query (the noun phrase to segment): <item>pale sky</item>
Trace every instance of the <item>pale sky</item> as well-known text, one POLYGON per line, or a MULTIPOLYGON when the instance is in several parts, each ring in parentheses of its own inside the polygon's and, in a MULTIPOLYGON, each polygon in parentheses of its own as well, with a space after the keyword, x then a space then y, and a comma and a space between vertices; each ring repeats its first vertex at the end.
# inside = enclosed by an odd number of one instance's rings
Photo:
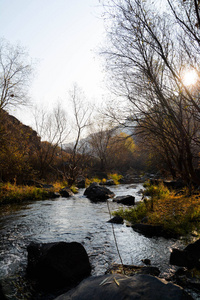
MULTIPOLYGON (((84 90, 86 94, 93 102, 100 101, 102 95, 105 91, 105 87, 103 83, 103 68, 100 62, 100 58, 98 54, 98 47, 104 42, 105 32, 103 22, 101 18, 101 7, 98 0, 0 0, 0 24, 1 32, 0 37, 7 39, 10 43, 15 44, 18 42, 26 48, 31 58, 37 62, 35 69, 35 75, 30 90, 30 94, 33 102, 37 104, 42 104, 46 107, 52 107, 58 99, 66 105, 68 91, 75 81, 84 90)), ((21 109, 21 113, 18 111, 12 111, 20 120, 28 125, 31 125, 27 110, 21 109)))

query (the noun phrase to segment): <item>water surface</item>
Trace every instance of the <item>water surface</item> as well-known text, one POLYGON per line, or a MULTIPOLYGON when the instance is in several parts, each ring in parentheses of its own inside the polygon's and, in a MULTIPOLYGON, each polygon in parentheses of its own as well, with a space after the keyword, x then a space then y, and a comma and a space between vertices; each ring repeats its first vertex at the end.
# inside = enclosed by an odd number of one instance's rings
MULTIPOLYGON (((70 198, 60 198, 41 201, 31 202, 21 205, 2 206, 0 210, 0 279, 13 275, 21 269, 25 269, 27 261, 27 254, 26 247, 31 241, 43 243, 61 241, 71 242, 75 241, 83 244, 89 256, 92 267, 92 275, 104 274, 107 268, 114 263, 120 263, 113 236, 112 225, 107 222, 110 218, 106 202, 93 203, 83 195, 84 190, 82 188, 78 194, 70 198)), ((172 268, 169 264, 169 259, 171 248, 179 246, 180 242, 176 240, 167 240, 163 238, 147 238, 138 233, 134 232, 131 227, 127 227, 126 224, 122 225, 114 224, 114 228, 119 250, 124 264, 129 264, 142 265, 141 259, 148 258, 151 260, 152 264, 160 269, 163 275, 170 272, 172 268)), ((108 187, 114 192, 116 196, 128 195, 134 195, 137 201, 141 200, 141 196, 138 192, 142 187, 141 183, 136 185, 123 185, 108 187)), ((109 200, 109 206, 112 211, 120 207, 120 205, 109 200)))

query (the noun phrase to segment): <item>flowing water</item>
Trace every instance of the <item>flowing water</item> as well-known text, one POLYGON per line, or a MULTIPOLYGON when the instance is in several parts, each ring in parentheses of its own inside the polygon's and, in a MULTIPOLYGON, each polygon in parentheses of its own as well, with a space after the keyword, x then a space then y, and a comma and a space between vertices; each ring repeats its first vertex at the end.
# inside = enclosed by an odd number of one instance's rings
MULTIPOLYGON (((61 241, 71 242, 72 241, 80 242, 85 248, 89 256, 92 267, 92 275, 104 274, 107 268, 114 263, 120 263, 115 244, 111 224, 107 222, 110 218, 106 202, 93 203, 83 195, 84 190, 81 189, 78 194, 70 198, 60 198, 34 202, 29 202, 22 205, 8 205, 0 208, 0 280, 13 275, 21 270, 25 269, 27 261, 27 254, 26 247, 32 241, 42 243, 61 241)), ((141 259, 150 258, 152 265, 158 267, 163 275, 169 274, 173 267, 169 265, 169 258, 171 248, 180 246, 180 242, 172 239, 168 240, 163 238, 147 238, 133 231, 132 227, 127 227, 126 224, 122 225, 114 224, 114 228, 119 250, 124 264, 142 265, 141 259)), ((117 196, 128 195, 134 195, 137 201, 141 200, 141 196, 138 192, 142 187, 141 183, 136 185, 121 185, 108 188, 117 196)), ((120 207, 120 205, 109 200, 109 206, 112 211, 120 207)))

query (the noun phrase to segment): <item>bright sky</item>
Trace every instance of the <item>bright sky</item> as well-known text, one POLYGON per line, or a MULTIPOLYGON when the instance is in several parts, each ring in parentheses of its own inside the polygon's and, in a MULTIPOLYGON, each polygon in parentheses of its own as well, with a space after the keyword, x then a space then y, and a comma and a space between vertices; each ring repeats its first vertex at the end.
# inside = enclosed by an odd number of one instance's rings
MULTIPOLYGON (((95 101, 99 101, 105 88, 102 82, 103 76, 102 67, 100 63, 100 57, 95 52, 103 41, 105 36, 103 21, 100 17, 101 13, 101 8, 98 0, 0 0, 0 19, 1 37, 3 37, 13 44, 19 43, 25 47, 32 58, 37 61, 36 72, 30 91, 33 102, 37 104, 43 103, 44 107, 52 107, 58 99, 62 102, 67 102, 68 91, 76 81, 79 86, 83 88, 87 96, 95 101)), ((30 119, 26 110, 21 110, 21 114, 17 111, 13 112, 21 121, 29 125, 30 119)))

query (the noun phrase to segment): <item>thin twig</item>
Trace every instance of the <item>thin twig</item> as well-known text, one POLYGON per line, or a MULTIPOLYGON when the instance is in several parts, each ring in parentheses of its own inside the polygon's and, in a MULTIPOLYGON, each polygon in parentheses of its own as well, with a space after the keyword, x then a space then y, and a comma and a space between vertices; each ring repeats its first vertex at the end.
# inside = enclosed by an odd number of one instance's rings
MULTIPOLYGON (((111 223, 112 227, 112 230, 114 238, 115 243, 119 258, 120 258, 120 260, 122 267, 123 273, 125 276, 125 271, 124 266, 121 255, 120 254, 118 246, 116 237, 114 229, 113 223, 111 223)), ((107 199, 106 203, 107 201, 107 205, 110 217, 111 219, 111 214, 109 204, 107 199)))

